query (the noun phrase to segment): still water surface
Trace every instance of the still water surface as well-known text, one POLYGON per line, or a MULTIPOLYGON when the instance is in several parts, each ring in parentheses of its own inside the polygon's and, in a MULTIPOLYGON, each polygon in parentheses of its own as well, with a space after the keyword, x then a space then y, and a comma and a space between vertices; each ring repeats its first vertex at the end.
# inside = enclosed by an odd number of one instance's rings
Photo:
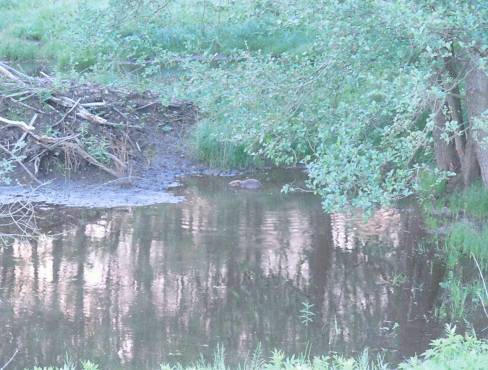
POLYGON ((17 241, 0 248, 0 364, 19 348, 14 368, 63 363, 67 353, 73 359, 90 359, 105 368, 149 369, 158 367, 161 362, 191 362, 211 355, 220 344, 224 346, 230 363, 238 361, 260 346, 265 354, 277 347, 290 354, 309 350, 313 353, 336 352, 354 356, 367 347, 372 351, 385 353, 395 361, 424 350, 439 328, 429 319, 439 293, 443 269, 429 254, 415 252, 423 234, 420 218, 414 208, 380 210, 367 220, 360 215, 324 214, 319 199, 307 193, 285 195, 279 191, 284 182, 296 181, 297 173, 289 172, 268 175, 264 189, 257 191, 238 191, 227 188, 227 180, 207 177, 189 179, 182 193, 187 201, 177 204, 115 210, 58 209, 40 214, 39 226, 46 235, 27 241, 17 241))

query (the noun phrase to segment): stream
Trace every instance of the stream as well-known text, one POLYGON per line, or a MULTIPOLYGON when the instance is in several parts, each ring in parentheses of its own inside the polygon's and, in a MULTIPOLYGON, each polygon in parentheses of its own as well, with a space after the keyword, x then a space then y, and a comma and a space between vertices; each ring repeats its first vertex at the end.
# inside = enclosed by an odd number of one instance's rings
POLYGON ((371 354, 378 353, 395 362, 425 350, 432 339, 442 334, 442 327, 432 318, 445 269, 427 248, 418 248, 424 235, 421 217, 414 206, 397 209, 380 209, 369 218, 356 214, 324 214, 318 197, 308 193, 281 193, 284 183, 302 183, 303 175, 293 171, 276 171, 262 176, 264 188, 255 192, 228 188, 228 178, 194 177, 186 180, 186 186, 176 194, 186 199, 180 203, 128 208, 100 209, 57 207, 39 212, 38 223, 41 235, 24 240, 17 239, 0 247, 0 365, 18 349, 13 368, 64 364, 67 356, 74 360, 91 360, 104 369, 157 369, 161 363, 190 363, 202 357, 210 359, 218 347, 224 348, 229 364, 240 362, 258 349, 266 356, 278 348, 287 354, 335 352, 349 356, 359 356, 366 347, 371 354))

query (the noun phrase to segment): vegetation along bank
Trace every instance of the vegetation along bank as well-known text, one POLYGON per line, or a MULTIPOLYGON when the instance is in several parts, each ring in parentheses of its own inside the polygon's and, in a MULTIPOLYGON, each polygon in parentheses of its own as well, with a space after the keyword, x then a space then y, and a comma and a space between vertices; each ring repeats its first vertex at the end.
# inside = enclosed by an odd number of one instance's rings
MULTIPOLYGON (((319 195, 326 212, 397 205, 399 201, 419 200, 429 235, 449 275, 444 283, 445 303, 437 314, 469 331, 474 318, 487 319, 488 295, 484 277, 488 272, 487 240, 488 190, 488 3, 484 0, 331 0, 245 0, 241 1, 91 0, 0 0, 0 182, 5 185, 28 184, 34 188, 62 189, 66 179, 82 185, 105 184, 156 191, 174 186, 178 176, 204 173, 234 175, 240 171, 279 166, 301 166, 307 173, 306 189, 319 195)), ((438 340, 422 360, 406 362, 403 368, 479 368, 486 360, 486 342, 470 337, 466 339, 450 333, 445 340, 438 340)), ((330 366, 332 359, 286 360, 277 353, 275 360, 261 362, 253 368, 319 368, 330 366)), ((340 359, 342 368, 361 368, 360 362, 340 359)), ((215 367, 225 368, 216 360, 215 367)))

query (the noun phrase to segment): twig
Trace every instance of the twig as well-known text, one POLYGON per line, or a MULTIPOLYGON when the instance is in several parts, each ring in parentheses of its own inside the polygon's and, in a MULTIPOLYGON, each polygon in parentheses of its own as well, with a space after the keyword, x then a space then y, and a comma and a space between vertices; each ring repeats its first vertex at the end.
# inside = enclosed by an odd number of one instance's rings
POLYGON ((81 98, 79 98, 69 110, 64 114, 62 118, 55 123, 52 127, 53 128, 57 126, 64 121, 67 117, 77 106, 81 100, 81 98))
POLYGON ((117 178, 120 177, 119 173, 107 167, 101 163, 88 153, 80 146, 77 144, 70 142, 66 142, 62 144, 67 148, 75 151, 85 160, 91 164, 97 167, 117 178))
POLYGON ((51 81, 53 81, 53 78, 44 72, 42 71, 40 71, 40 74, 44 77, 51 81))
POLYGON ((30 122, 29 121, 29 126, 34 127, 34 124, 38 117, 38 116, 37 112, 36 114, 34 114, 30 122))
POLYGON ((19 352, 19 348, 18 350, 17 348, 15 352, 7 362, 7 363, 0 368, 0 370, 5 370, 7 367, 14 359, 18 353, 19 352))
POLYGON ((111 108, 120 115, 127 121, 128 121, 128 116, 124 113, 119 110, 119 109, 114 106, 112 107, 111 108))
POLYGON ((90 103, 84 103, 80 104, 81 106, 86 107, 102 107, 107 105, 106 102, 94 102, 90 103))
POLYGON ((23 73, 4 63, 0 62, 0 67, 8 71, 15 76, 13 77, 17 79, 18 79, 22 78, 29 81, 33 79, 33 78, 23 73), (19 76, 21 77, 16 77, 19 76))
POLYGON ((37 178, 22 162, 21 160, 6 148, 2 145, 0 143, 0 149, 11 156, 24 170, 31 178, 33 180, 40 185, 43 183, 39 180, 37 178))
POLYGON ((160 12, 170 4, 171 0, 169 0, 165 2, 165 3, 160 6, 155 10, 153 12, 148 18, 153 18, 160 12))
POLYGON ((16 100, 12 98, 10 98, 10 100, 17 104, 41 114, 46 114, 46 112, 45 112, 20 101, 16 100))
POLYGON ((22 96, 29 94, 30 94, 31 97, 31 91, 27 90, 28 91, 24 91, 18 92, 5 96, 7 98, 11 98, 15 97, 22 96))
POLYGON ((21 79, 13 74, 6 68, 1 65, 1 62, 0 65, 0 74, 4 75, 6 77, 23 85, 25 84, 21 79))
POLYGON ((35 161, 38 158, 42 157, 43 154, 49 151, 51 151, 56 147, 62 144, 63 142, 75 139, 81 135, 79 134, 74 134, 76 135, 67 136, 62 138, 58 138, 55 142, 51 141, 52 144, 49 146, 43 143, 42 140, 46 138, 40 137, 35 137, 35 138, 45 149, 30 159, 29 162, 35 161))
POLYGON ((156 101, 155 102, 151 102, 140 107, 134 109, 134 111, 137 111, 147 108, 156 104, 160 102, 156 101))
MULTIPOLYGON (((28 134, 27 130, 26 132, 25 130, 24 132, 14 145, 14 150, 17 151, 21 144, 24 140, 28 134)), ((32 118, 29 124, 29 126, 35 127, 34 126, 34 124, 38 117, 38 115, 39 114, 35 113, 32 118)))

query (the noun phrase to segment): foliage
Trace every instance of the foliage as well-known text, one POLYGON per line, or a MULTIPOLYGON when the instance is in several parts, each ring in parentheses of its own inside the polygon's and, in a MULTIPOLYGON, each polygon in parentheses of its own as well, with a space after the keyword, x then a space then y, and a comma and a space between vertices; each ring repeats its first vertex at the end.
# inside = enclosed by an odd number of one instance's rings
POLYGON ((464 369, 468 370, 484 369, 488 361, 488 343, 471 336, 463 336, 455 334, 455 328, 447 328, 447 337, 434 340, 431 344, 431 348, 422 355, 422 360, 415 358, 411 359, 404 364, 400 365, 400 369, 423 369, 427 370, 442 369, 464 369))
MULTIPOLYGON (((71 2, 37 2, 22 0, 14 4, 4 0, 0 5, 5 10, 1 20, 0 55, 13 59, 29 60, 40 57, 49 58, 61 70, 115 83, 131 81, 174 97, 192 99, 201 107, 203 118, 190 141, 197 156, 214 165, 223 167, 256 165, 266 159, 278 165, 306 164, 310 175, 309 187, 321 195, 325 209, 331 210, 353 205, 366 208, 379 204, 389 204, 418 190, 417 175, 433 169, 433 101, 445 98, 449 91, 434 83, 450 53, 474 50, 480 55, 480 69, 486 64, 488 7, 483 0, 438 1, 426 0, 385 2, 380 0, 312 1, 247 0, 238 2, 206 0, 200 2, 151 0, 97 1, 86 0, 76 6, 71 2), (63 21, 59 22, 60 9, 64 9, 63 21)), ((442 136, 447 140, 458 128, 453 120, 442 136)), ((466 92, 460 76, 460 98, 465 105, 466 92)))
POLYGON ((380 203, 389 203, 412 194, 418 187, 414 179, 422 168, 429 169, 432 162, 432 120, 429 114, 432 97, 443 93, 432 85, 432 77, 436 72, 438 58, 443 55, 446 44, 442 33, 461 24, 461 34, 486 46, 486 36, 476 31, 486 26, 486 7, 476 1, 471 5, 480 11, 475 14, 459 2, 440 2, 433 8, 428 1, 407 2, 359 1, 350 0, 307 3, 314 16, 307 12, 296 22, 311 24, 318 30, 315 40, 299 55, 283 53, 279 59, 266 54, 239 54, 240 63, 226 68, 209 68, 205 61, 185 66, 189 73, 182 90, 203 107, 216 131, 226 128, 225 140, 245 143, 247 153, 271 159, 278 164, 305 163, 309 169, 310 179, 309 185, 321 195, 326 209, 337 209, 347 205, 367 207, 380 203), (466 29, 463 22, 473 27, 466 29))
POLYGON ((5 183, 7 184, 11 182, 10 175, 11 173, 14 169, 14 164, 12 160, 10 159, 5 159, 5 158, 0 160, 0 183, 5 183))

